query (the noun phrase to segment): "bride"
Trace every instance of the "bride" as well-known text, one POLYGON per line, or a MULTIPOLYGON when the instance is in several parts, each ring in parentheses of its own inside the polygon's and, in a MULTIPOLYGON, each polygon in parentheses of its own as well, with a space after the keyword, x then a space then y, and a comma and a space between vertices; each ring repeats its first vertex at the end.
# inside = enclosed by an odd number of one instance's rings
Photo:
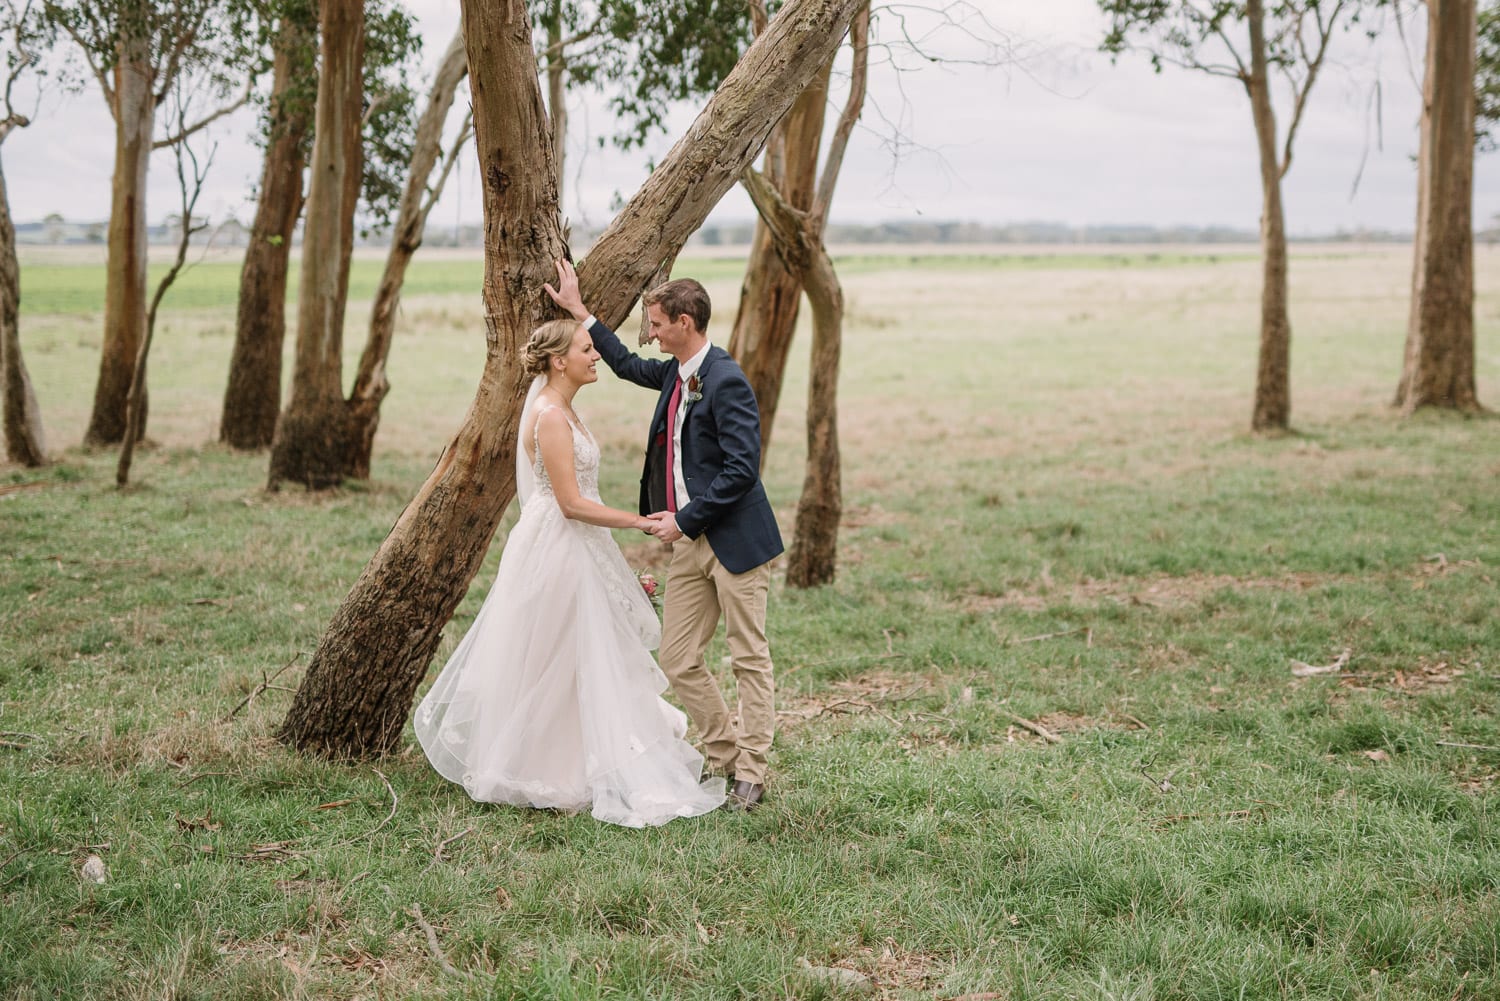
POLYGON ((598 491, 600 448, 571 405, 579 388, 597 380, 595 350, 589 333, 573 320, 554 320, 534 330, 522 353, 524 367, 535 375, 521 416, 516 453, 520 517, 506 541, 496 579, 475 620, 417 710, 413 728, 433 767, 477 800, 591 813, 598 820, 636 828, 709 812, 725 801, 723 779, 700 779, 704 759, 684 740, 686 717, 659 696, 668 683, 650 653, 661 640, 657 615, 610 534, 610 528, 650 529, 651 520, 601 504, 598 491))

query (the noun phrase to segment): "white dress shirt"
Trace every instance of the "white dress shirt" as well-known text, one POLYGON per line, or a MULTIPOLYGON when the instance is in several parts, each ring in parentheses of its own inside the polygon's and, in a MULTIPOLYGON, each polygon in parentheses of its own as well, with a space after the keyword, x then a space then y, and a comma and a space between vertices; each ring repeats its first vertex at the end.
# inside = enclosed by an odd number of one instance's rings
POLYGON ((682 467, 681 437, 688 400, 687 380, 698 372, 712 345, 707 342, 701 349, 686 362, 680 364, 678 376, 683 385, 674 422, 673 447, 673 474, 676 506, 679 511, 687 505, 691 499, 686 488, 682 467))

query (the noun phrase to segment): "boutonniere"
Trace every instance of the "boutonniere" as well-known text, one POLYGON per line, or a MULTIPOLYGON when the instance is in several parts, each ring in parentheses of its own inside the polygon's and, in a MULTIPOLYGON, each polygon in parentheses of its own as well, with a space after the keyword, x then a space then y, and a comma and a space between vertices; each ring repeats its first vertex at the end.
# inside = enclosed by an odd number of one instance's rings
POLYGON ((698 375, 695 373, 686 380, 685 386, 686 394, 685 399, 688 404, 702 400, 703 396, 701 391, 702 383, 698 375))

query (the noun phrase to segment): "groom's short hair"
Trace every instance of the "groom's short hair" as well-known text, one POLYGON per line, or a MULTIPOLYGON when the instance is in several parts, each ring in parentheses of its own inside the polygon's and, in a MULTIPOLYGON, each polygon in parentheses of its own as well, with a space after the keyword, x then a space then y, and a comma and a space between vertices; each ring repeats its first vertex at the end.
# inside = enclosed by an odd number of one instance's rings
POLYGON ((671 321, 684 314, 693 319, 699 332, 706 332, 711 315, 711 301, 706 289, 695 279, 686 278, 669 281, 645 293, 641 299, 645 306, 657 305, 671 321))

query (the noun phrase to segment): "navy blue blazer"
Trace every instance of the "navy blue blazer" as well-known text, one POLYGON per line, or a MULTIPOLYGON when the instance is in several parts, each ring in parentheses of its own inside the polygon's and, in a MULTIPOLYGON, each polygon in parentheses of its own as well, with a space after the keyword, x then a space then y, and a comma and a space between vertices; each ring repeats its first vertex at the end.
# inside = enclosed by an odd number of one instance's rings
MULTIPOLYGON (((698 370, 702 399, 688 403, 681 430, 681 456, 684 478, 690 501, 676 513, 677 525, 689 539, 705 535, 718 561, 732 573, 743 573, 769 561, 785 551, 776 520, 759 476, 761 448, 759 409, 746 376, 727 351, 713 345, 698 370)), ((609 328, 597 319, 588 330, 602 359, 618 377, 659 393, 649 432, 640 492, 640 511, 644 516, 665 509, 665 454, 667 408, 680 366, 675 357, 662 360, 644 359, 628 349, 609 328)))

